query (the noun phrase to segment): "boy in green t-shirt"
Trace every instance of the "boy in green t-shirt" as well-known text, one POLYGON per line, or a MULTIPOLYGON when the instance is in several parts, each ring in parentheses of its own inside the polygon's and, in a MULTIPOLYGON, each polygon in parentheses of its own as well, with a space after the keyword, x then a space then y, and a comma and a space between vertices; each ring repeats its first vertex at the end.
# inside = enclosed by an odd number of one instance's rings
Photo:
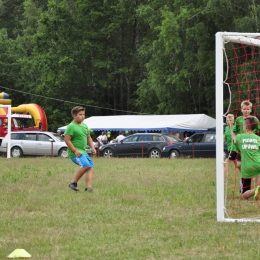
POLYGON ((249 116, 244 119, 244 129, 245 133, 238 134, 235 138, 235 143, 236 141, 237 146, 241 153, 241 176, 244 181, 244 183, 241 182, 240 190, 240 194, 241 198, 247 199, 253 196, 257 201, 260 197, 260 188, 259 190, 260 184, 260 137, 255 134, 255 130, 258 126, 259 122, 257 118, 253 116, 249 116), (251 179, 254 178, 255 184, 256 189, 251 189, 251 179))
MULTIPOLYGON (((248 100, 243 100, 241 104, 241 108, 242 116, 237 117, 235 121, 235 123, 233 129, 233 133, 238 134, 245 133, 244 128, 244 122, 245 118, 252 115, 250 115, 252 111, 252 103, 248 100)), ((254 133, 258 133, 260 128, 259 127, 259 123, 254 130, 254 133)), ((255 118, 257 119, 256 116, 255 118)))
POLYGON ((234 115, 232 114, 228 114, 226 118, 226 122, 227 126, 225 127, 224 138, 224 142, 227 142, 228 150, 228 157, 225 162, 224 173, 224 179, 225 183, 228 175, 228 170, 230 162, 234 162, 235 168, 237 167, 236 163, 237 155, 237 150, 236 146, 233 141, 232 136, 232 131, 234 123, 234 115))
MULTIPOLYGON (((242 116, 237 117, 233 128, 233 135, 245 133, 244 126, 244 120, 251 114, 252 110, 252 104, 249 100, 245 100, 241 102, 241 108, 242 116)), ((239 149, 238 148, 237 155, 237 167, 240 168, 241 164, 241 157, 239 149)), ((244 187, 250 189, 251 185, 251 182, 249 182, 249 180, 245 180, 242 177, 241 182, 242 184, 246 181, 246 184, 244 185, 248 186, 249 184, 249 187, 244 187)), ((259 125, 256 125, 255 129, 253 130, 255 134, 259 132, 259 125)), ((255 117, 254 117, 254 118, 258 119, 255 117)), ((250 180, 251 181, 251 178, 250 180)))
POLYGON ((68 154, 71 160, 76 164, 80 166, 80 167, 76 172, 73 180, 69 185, 70 188, 76 191, 79 191, 77 184, 80 178, 85 174, 86 182, 86 186, 85 191, 92 191, 92 180, 94 172, 94 166, 92 161, 86 151, 87 143, 91 147, 93 154, 96 154, 96 150, 95 150, 93 142, 88 129, 87 125, 83 122, 85 118, 85 108, 78 106, 72 109, 71 112, 73 120, 66 128, 65 133, 65 141, 68 147, 68 154))

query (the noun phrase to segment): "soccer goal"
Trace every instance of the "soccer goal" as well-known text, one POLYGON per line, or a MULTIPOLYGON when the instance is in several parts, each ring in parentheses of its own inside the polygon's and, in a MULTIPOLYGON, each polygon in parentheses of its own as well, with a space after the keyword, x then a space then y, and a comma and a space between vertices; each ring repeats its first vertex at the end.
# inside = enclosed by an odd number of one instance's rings
MULTIPOLYGON (((7 136, 8 140, 7 143, 8 143, 6 148, 5 146, 7 157, 8 158, 10 158, 10 154, 11 140, 11 105, 4 105, 0 104, 0 110, 3 110, 5 114, 7 111, 7 118, 8 122, 6 128, 7 126, 7 136)), ((4 123, 1 119, 0 123, 1 123, 0 127, 4 127, 3 125, 4 123)), ((0 140, 0 144, 1 142, 3 140, 0 140)), ((4 138, 2 137, 0 137, 0 138, 4 138)))
MULTIPOLYGON (((224 170, 223 147, 223 124, 228 113, 234 114, 235 118, 241 115, 241 102, 247 99, 254 105, 251 114, 259 118, 260 114, 260 33, 246 33, 224 32, 219 32, 215 34, 216 46, 216 91, 216 134, 217 138, 216 167, 217 217, 217 221, 224 222, 260 222, 260 202, 256 201, 252 198, 245 200, 240 199, 240 171, 230 164, 226 183, 224 183, 224 170)), ((251 186, 255 184, 252 181, 251 186)))

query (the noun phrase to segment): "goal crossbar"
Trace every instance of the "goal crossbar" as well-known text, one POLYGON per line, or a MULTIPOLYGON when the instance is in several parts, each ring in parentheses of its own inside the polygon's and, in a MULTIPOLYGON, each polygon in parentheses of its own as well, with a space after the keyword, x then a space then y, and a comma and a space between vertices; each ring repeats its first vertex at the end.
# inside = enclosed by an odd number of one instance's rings
POLYGON ((259 48, 260 44, 259 39, 260 35, 258 35, 257 39, 253 38, 249 38, 244 36, 225 36, 222 38, 226 41, 224 42, 230 42, 228 41, 232 42, 239 43, 247 45, 251 45, 258 46, 259 48))

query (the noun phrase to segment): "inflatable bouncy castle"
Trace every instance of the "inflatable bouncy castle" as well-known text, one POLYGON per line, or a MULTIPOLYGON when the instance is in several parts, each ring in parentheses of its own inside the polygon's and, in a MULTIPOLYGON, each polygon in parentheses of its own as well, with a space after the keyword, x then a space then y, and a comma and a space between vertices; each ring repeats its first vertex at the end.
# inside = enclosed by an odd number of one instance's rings
MULTIPOLYGON (((47 118, 45 113, 42 107, 36 104, 23 104, 16 107, 11 107, 11 131, 20 130, 27 130, 25 131, 32 130, 48 130, 47 118)), ((0 137, 4 137, 7 133, 7 126, 8 122, 7 113, 7 108, 0 108, 0 137)), ((0 104, 5 105, 11 105, 11 99, 9 99, 9 95, 3 92, 0 95, 0 104)))

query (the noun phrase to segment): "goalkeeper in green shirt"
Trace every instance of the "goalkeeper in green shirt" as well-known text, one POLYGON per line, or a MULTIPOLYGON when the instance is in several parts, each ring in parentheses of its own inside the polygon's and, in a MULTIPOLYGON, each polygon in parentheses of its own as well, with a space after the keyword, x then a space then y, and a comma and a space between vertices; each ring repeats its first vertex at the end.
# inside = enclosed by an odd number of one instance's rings
MULTIPOLYGON (((241 108, 242 116, 237 117, 233 128, 233 135, 245 133, 244 126, 244 120, 251 114, 252 110, 252 104, 249 100, 245 100, 241 102, 241 108)), ((242 176, 241 180, 242 186, 244 183, 245 187, 243 188, 247 189, 250 189, 251 187, 251 179, 249 180, 244 180, 242 176)), ((241 155, 239 149, 237 149, 237 166, 240 170, 241 162, 241 155)), ((254 133, 258 133, 260 128, 259 129, 259 124, 258 124, 253 131, 254 133)))
POLYGON ((244 181, 244 183, 241 182, 240 187, 240 197, 247 199, 253 196, 257 201, 260 197, 260 188, 259 190, 260 184, 260 137, 254 133, 256 128, 258 127, 259 122, 257 118, 253 116, 249 116, 244 119, 244 133, 239 134, 235 137, 235 141, 237 146, 241 153, 241 176, 244 181), (256 188, 251 189, 251 179, 254 178, 256 188))

